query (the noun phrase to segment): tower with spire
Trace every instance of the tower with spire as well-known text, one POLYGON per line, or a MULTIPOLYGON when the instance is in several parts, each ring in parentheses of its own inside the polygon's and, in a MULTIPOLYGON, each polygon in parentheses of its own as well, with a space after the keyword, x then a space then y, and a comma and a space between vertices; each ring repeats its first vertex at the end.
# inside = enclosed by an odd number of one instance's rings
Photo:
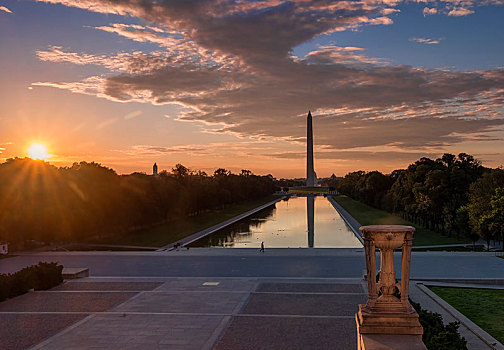
POLYGON ((310 110, 307 117, 307 155, 306 178, 306 186, 311 187, 315 186, 316 180, 316 176, 314 171, 313 154, 313 139, 312 120, 312 116, 310 110))
POLYGON ((158 167, 156 163, 154 163, 153 168, 153 176, 157 176, 158 174, 158 167))

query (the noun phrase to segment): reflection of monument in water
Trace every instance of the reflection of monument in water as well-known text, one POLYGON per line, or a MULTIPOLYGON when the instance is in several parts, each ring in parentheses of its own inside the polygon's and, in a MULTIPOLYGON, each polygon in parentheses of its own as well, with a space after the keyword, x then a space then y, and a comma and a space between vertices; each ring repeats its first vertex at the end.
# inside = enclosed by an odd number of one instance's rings
POLYGON ((308 247, 313 249, 314 245, 314 203, 315 197, 312 195, 308 195, 307 198, 307 215, 308 237, 308 247))

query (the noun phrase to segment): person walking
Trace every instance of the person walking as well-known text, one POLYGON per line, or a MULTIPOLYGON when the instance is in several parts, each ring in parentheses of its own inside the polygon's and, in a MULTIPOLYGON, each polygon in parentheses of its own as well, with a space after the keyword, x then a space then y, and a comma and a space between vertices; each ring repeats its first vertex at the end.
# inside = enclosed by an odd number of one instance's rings
POLYGON ((264 242, 261 242, 261 245, 260 252, 264 253, 264 242))

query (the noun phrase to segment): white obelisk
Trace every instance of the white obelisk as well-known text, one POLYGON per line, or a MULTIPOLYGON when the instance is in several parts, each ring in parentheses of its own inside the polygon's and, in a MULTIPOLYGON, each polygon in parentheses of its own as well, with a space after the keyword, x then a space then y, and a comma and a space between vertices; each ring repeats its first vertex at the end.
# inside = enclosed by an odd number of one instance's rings
POLYGON ((315 175, 313 161, 313 139, 312 120, 312 116, 310 110, 307 117, 307 153, 306 182, 306 186, 311 187, 315 186, 315 175))

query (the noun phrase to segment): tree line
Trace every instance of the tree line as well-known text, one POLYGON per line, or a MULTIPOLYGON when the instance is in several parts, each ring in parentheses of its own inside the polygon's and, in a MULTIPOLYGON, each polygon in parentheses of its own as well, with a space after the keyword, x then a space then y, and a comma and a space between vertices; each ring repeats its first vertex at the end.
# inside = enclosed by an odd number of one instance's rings
POLYGON ((19 248, 26 242, 32 240, 44 242, 65 241, 80 241, 85 239, 136 230, 157 224, 165 223, 180 217, 195 215, 205 211, 219 208, 247 200, 259 199, 275 192, 275 185, 272 179, 266 176, 257 176, 245 169, 238 175, 220 167, 211 176, 202 171, 194 171, 178 163, 170 172, 164 171, 157 176, 135 173, 128 175, 119 175, 113 170, 93 162, 74 163, 71 167, 56 167, 46 162, 33 160, 29 158, 14 158, 0 164, 0 241, 6 241, 19 248))
POLYGON ((398 214, 408 220, 442 234, 459 237, 469 237, 474 241, 480 237, 486 240, 504 240, 504 172, 503 168, 491 169, 482 166, 480 161, 465 153, 455 155, 447 153, 437 159, 421 158, 406 169, 396 170, 387 175, 374 171, 369 172, 361 171, 349 173, 343 179, 330 182, 339 192, 374 207, 398 214))

